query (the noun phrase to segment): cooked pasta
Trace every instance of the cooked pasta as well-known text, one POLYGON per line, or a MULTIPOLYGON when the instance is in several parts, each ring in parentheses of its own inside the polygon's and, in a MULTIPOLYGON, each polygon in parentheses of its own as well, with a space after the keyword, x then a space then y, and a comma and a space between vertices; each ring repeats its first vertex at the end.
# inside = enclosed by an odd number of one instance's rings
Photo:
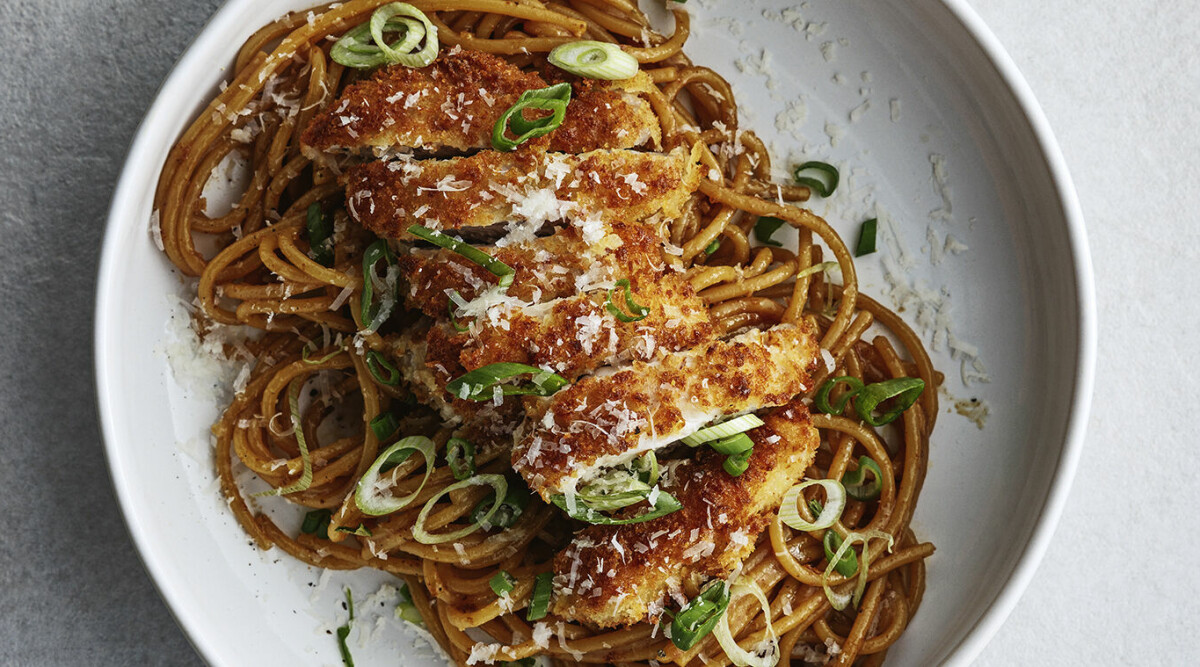
MULTIPOLYGON (((632 0, 412 0, 435 31, 441 54, 425 68, 386 64, 381 75, 339 63, 332 52, 346 33, 370 21, 385 0, 353 0, 289 14, 250 36, 237 55, 231 79, 179 138, 162 169, 154 204, 166 256, 199 290, 199 331, 236 324, 263 332, 242 343, 253 364, 214 429, 221 490, 242 527, 264 549, 276 546, 316 568, 375 568, 403 578, 422 622, 459 665, 545 656, 555 663, 662 664, 880 664, 920 606, 931 545, 920 541, 909 526, 924 479, 941 378, 916 335, 896 314, 858 291, 853 254, 827 221, 803 207, 811 188, 771 182, 771 157, 753 131, 742 127, 729 83, 684 55, 690 17, 677 7, 672 35, 657 34, 632 0), (493 123, 436 126, 435 117, 467 108, 500 110, 505 68, 513 96, 547 83, 573 87, 561 127, 508 153, 492 150, 493 123), (584 483, 606 474, 605 456, 642 456, 660 454, 642 504, 601 516, 578 509, 584 483), (610 600, 615 584, 592 583, 601 605, 590 607, 573 568, 641 546, 651 544, 647 558, 675 559, 669 592, 651 590, 645 573, 609 574, 643 582, 610 600), (645 73, 625 84, 587 81, 546 64, 547 52, 584 39, 618 45, 645 73), (737 390, 674 426, 629 394, 636 385, 665 402, 689 374, 737 390), (851 403, 845 389, 916 378, 925 387, 891 426, 876 428, 863 391, 851 403), (574 431, 572 414, 607 400, 650 419, 652 434, 574 431), (731 413, 762 416, 736 453, 674 443, 731 413), (717 627, 685 642, 670 629, 712 581, 728 581, 717 627), (249 185, 226 214, 209 216, 204 192, 215 170, 230 158, 249 165, 249 185), (513 188, 540 174, 555 206, 584 221, 562 226, 523 199, 493 200, 503 174, 516 174, 513 188), (804 479, 838 481, 849 493, 839 517, 809 530, 838 494, 810 485, 781 510, 778 496, 804 479), (259 506, 286 500, 328 521, 315 531, 273 521, 259 506), (499 375, 477 387, 463 377, 501 362, 528 364, 529 385, 502 385, 499 375), (592 318, 611 330, 611 348, 554 344, 592 318), (797 249, 757 244, 753 232, 761 218, 778 218, 797 249), (489 329, 486 301, 542 304, 489 329), (612 168, 614 176, 586 191, 567 191, 570 175, 612 168), (372 86, 428 87, 433 103, 373 91, 372 86), (246 466, 270 491, 260 498, 238 484, 234 463, 246 466), (857 573, 836 572, 824 544, 857 561, 857 573), (623 280, 580 290, 597 265, 623 280), (570 451, 559 461, 540 451, 544 437, 570 451), (668 331, 648 346, 633 332, 668 331), (659 525, 692 532, 691 544, 681 541, 659 525), (384 116, 369 136, 362 116, 384 116), (408 102, 409 116, 379 109, 408 102), (546 597, 545 573, 554 573, 552 603, 546 597), (492 191, 471 185, 491 172, 492 191), (646 502, 667 513, 646 520, 646 502), (725 650, 724 632, 746 651, 725 650), (462 83, 470 66, 484 83, 462 83), (597 252, 596 233, 616 242, 597 252), (352 100, 366 110, 338 116, 352 100), (694 472, 704 493, 681 480, 694 472), (713 528, 713 510, 731 515, 713 528)), ((708 389, 680 388, 679 402, 703 400, 708 389)), ((424 31, 388 22, 385 32, 424 31)), ((518 124, 537 124, 518 109, 518 124)))

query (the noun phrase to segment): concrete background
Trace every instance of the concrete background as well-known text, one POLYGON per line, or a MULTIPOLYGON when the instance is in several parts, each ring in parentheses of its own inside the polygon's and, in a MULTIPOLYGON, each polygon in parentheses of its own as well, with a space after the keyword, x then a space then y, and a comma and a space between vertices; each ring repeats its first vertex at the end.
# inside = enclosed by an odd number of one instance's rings
MULTIPOLYGON (((1027 76, 1059 137, 1082 199, 1095 261, 1100 313, 1100 362, 1088 447, 1054 544, 1022 602, 979 660, 979 664, 1190 664, 1200 657, 1190 638, 1200 614, 1200 571, 1191 564, 1200 543, 1193 508, 1200 504, 1192 431, 1198 357, 1194 336, 1200 322, 1195 270, 1200 261, 1200 132, 1200 7, 1192 0, 1057 0, 972 0, 1027 76)), ((92 374, 92 312, 98 251, 111 192, 136 126, 175 59, 219 3, 213 0, 0 0, 0 374, 0 665, 199 664, 141 566, 116 505, 97 427, 92 374)))

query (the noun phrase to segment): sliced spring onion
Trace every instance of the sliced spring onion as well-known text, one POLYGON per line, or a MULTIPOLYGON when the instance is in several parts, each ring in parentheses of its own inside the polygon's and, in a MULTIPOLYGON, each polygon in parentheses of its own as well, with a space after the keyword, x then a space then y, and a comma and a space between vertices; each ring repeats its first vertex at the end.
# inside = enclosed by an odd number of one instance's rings
POLYGON ((306 513, 301 526, 300 531, 305 534, 310 534, 322 539, 328 539, 328 528, 332 514, 330 510, 326 509, 320 509, 306 513))
POLYGON ((746 414, 702 429, 680 440, 685 444, 694 447, 716 440, 722 439, 760 427, 765 423, 754 414, 746 414))
POLYGON ((304 363, 311 365, 315 365, 322 364, 342 353, 345 349, 340 347, 329 353, 317 359, 312 359, 311 355, 315 350, 306 345, 302 350, 301 358, 304 363))
POLYGON ((876 218, 872 218, 865 221, 862 225, 855 253, 856 258, 866 255, 874 253, 876 249, 877 226, 878 222, 876 218))
POLYGON ((421 225, 414 224, 407 229, 408 233, 437 246, 456 253, 487 270, 499 278, 499 286, 504 287, 511 285, 515 272, 510 266, 477 249, 469 244, 438 231, 430 229, 421 225))
POLYGON ((364 524, 360 524, 357 528, 339 527, 335 530, 338 532, 346 533, 358 536, 371 537, 372 533, 364 524))
POLYGON ((307 208, 306 223, 306 228, 310 249, 310 255, 315 261, 323 266, 329 267, 333 265, 334 259, 332 233, 333 235, 333 223, 323 212, 319 203, 313 203, 307 208))
POLYGON ((377 8, 369 21, 349 31, 334 45, 330 55, 333 60, 345 66, 366 69, 392 63, 413 67, 423 67, 428 65, 436 58, 439 48, 437 29, 421 11, 406 3, 396 2, 377 8), (401 39, 389 45, 383 37, 386 32, 402 32, 401 39), (423 38, 426 45, 419 51, 415 51, 423 38))
POLYGON ((418 626, 424 626, 424 620, 419 611, 413 602, 407 583, 401 583, 398 589, 398 596, 400 600, 395 610, 395 617, 418 626))
POLYGON ((709 444, 711 448, 721 454, 730 455, 740 454, 753 448, 753 441, 744 433, 738 433, 738 434, 710 442, 709 444))
POLYGON ((509 528, 518 520, 531 499, 531 495, 523 480, 514 475, 509 477, 507 491, 499 507, 493 512, 491 517, 485 521, 484 518, 495 502, 495 495, 494 491, 486 496, 474 507, 470 516, 470 520, 481 525, 485 531, 495 528, 509 528))
POLYGON ((826 381, 818 390, 814 397, 813 406, 820 412, 828 414, 841 414, 850 400, 863 389, 864 385, 861 380, 852 376, 840 376, 826 381), (851 390, 841 395, 836 405, 831 404, 829 398, 834 388, 841 383, 845 383, 851 390))
POLYGON ((419 495, 432 472, 435 460, 434 444, 429 438, 422 436, 411 436, 402 439, 385 450, 370 466, 357 483, 354 499, 359 510, 370 516, 381 516, 400 510, 412 503, 419 495), (425 474, 419 486, 410 494, 398 498, 383 493, 386 488, 380 478, 385 465, 395 465, 410 457, 412 452, 419 452, 425 459, 425 474))
POLYGON ((475 447, 470 441, 455 437, 447 440, 445 454, 446 462, 456 480, 464 480, 474 475, 476 471, 475 454, 475 447))
POLYGON ((626 525, 646 522, 669 514, 682 508, 682 504, 671 494, 661 490, 657 492, 653 490, 642 495, 651 503, 650 511, 631 517, 623 519, 615 519, 601 513, 599 509, 588 506, 582 496, 577 495, 574 505, 574 510, 570 509, 564 495, 560 494, 551 497, 551 502, 573 518, 595 525, 626 525))
POLYGON ((374 333, 390 317, 397 301, 396 287, 388 285, 389 277, 394 282, 397 269, 396 258, 385 241, 381 239, 370 244, 364 252, 362 267, 363 283, 360 304, 360 315, 365 327, 364 333, 374 333), (385 261, 385 277, 381 280, 374 271, 379 261, 385 261), (374 293, 377 286, 383 291, 378 304, 374 303, 374 293))
POLYGON ((382 442, 388 439, 394 433, 398 430, 399 426, 398 421, 393 413, 389 412, 384 412, 372 419, 369 425, 378 442, 382 442))
POLYGON ((823 590, 832 607, 841 612, 851 601, 857 607, 869 577, 870 556, 869 543, 870 539, 886 539, 888 544, 887 549, 890 553, 894 544, 894 537, 886 532, 875 530, 848 533, 844 541, 833 555, 821 577, 823 590), (863 544, 861 567, 858 573, 856 587, 852 596, 836 593, 828 583, 829 577, 856 541, 863 544))
MULTIPOLYGON (((469 327, 461 325, 458 321, 456 314, 456 300, 452 298, 447 300, 448 306, 448 312, 451 324, 455 331, 461 333, 469 331, 469 327)), ((457 290, 451 290, 452 294, 465 301, 461 295, 457 290)))
POLYGON ((823 510, 823 504, 821 501, 814 499, 808 501, 808 507, 811 514, 815 517, 819 517, 823 510))
POLYGON ((859 501, 869 501, 878 499, 881 493, 882 485, 882 471, 874 459, 864 455, 858 459, 858 469, 850 473, 843 474, 842 483, 848 496, 859 501), (869 484, 864 484, 864 478, 869 471, 872 478, 869 484))
POLYGON ((677 648, 684 651, 690 650, 702 639, 710 633, 723 615, 730 601, 729 587, 725 581, 715 580, 705 586, 696 597, 689 601, 674 618, 671 625, 670 639, 677 648))
POLYGON ((771 616, 770 604, 765 595, 756 583, 751 582, 747 584, 738 583, 733 586, 730 596, 731 602, 742 595, 752 595, 759 603, 765 616, 768 620, 766 640, 748 651, 741 647, 731 633, 726 615, 722 614, 713 628, 713 635, 731 662, 739 667, 775 667, 780 657, 777 637, 769 620, 771 616))
POLYGON ((753 453, 753 446, 736 454, 728 456, 723 463, 723 468, 730 476, 737 477, 744 473, 749 468, 749 460, 753 453))
MULTIPOLYGON (((855 553, 852 549, 846 551, 844 556, 835 563, 835 570, 847 578, 854 576, 858 570, 858 561, 855 553)), ((827 530, 823 539, 823 547, 827 562, 833 563, 835 555, 839 550, 843 541, 841 537, 834 529, 827 530)))
POLYGON ((412 529, 413 538, 421 544, 438 544, 458 539, 479 530, 484 522, 488 522, 500 507, 501 503, 497 502, 477 521, 473 520, 471 525, 446 533, 433 534, 428 532, 424 526, 439 499, 450 492, 474 486, 488 485, 494 489, 496 498, 504 498, 507 492, 508 482, 502 474, 484 474, 468 478, 445 487, 434 496, 429 499, 421 510, 412 529))
POLYGON ((496 595, 501 597, 510 592, 514 589, 515 581, 514 577, 506 571, 501 570, 489 580, 489 584, 492 590, 496 595))
POLYGON ((337 641, 340 653, 345 667, 354 667, 354 662, 351 653, 347 644, 347 639, 351 630, 351 626, 354 620, 354 610, 352 594, 349 588, 345 588, 345 595, 347 607, 349 612, 349 616, 346 624, 338 628, 336 632, 337 641))
POLYGON ((711 255, 715 253, 719 248, 721 244, 721 239, 718 238, 709 243, 705 248, 704 251, 706 255, 711 255))
POLYGON ((520 144, 531 139, 547 134, 560 126, 565 118, 566 109, 570 101, 572 89, 569 83, 564 82, 544 88, 525 91, 514 105, 499 118, 494 126, 492 136, 492 145, 498 151, 512 151, 520 144), (525 109, 537 109, 550 111, 551 115, 532 120, 527 119, 524 115, 525 109), (506 135, 510 122, 516 139, 509 139, 506 135))
POLYGON ((290 485, 255 494, 255 496, 285 495, 306 490, 310 487, 313 479, 312 464, 304 433, 299 407, 299 394, 303 381, 302 377, 291 381, 288 386, 287 391, 290 419, 302 463, 302 470, 301 477, 290 485))
POLYGON ((796 273, 796 279, 800 279, 810 275, 827 271, 838 267, 838 263, 835 261, 829 261, 818 263, 796 273))
POLYGON ((615 467, 610 469, 577 492, 577 499, 595 511, 610 511, 636 504, 648 496, 659 479, 659 470, 656 455, 652 451, 625 466, 615 467))
POLYGON ((399 370, 380 353, 374 350, 369 350, 365 356, 365 363, 369 372, 377 383, 387 386, 394 386, 398 385, 401 378, 399 370))
POLYGON ((549 53, 547 58, 550 64, 578 76, 594 79, 609 80, 627 79, 636 75, 639 70, 639 62, 635 57, 623 51, 617 44, 587 40, 558 45, 549 53))
POLYGON ((493 399, 494 394, 493 387, 506 380, 523 375, 532 375, 530 384, 522 386, 505 384, 500 385, 503 395, 527 395, 550 396, 569 383, 561 376, 536 367, 510 362, 497 362, 469 372, 453 380, 446 385, 446 391, 458 398, 465 400, 484 401, 493 399))
POLYGON ((535 621, 546 616, 548 612, 550 600, 552 592, 553 572, 546 572, 536 576, 529 606, 527 612, 527 620, 531 621, 535 621))
POLYGON ((925 383, 919 378, 900 377, 868 385, 856 394, 854 403, 857 414, 864 421, 873 426, 881 426, 892 422, 915 403, 925 388, 925 383), (872 414, 881 402, 892 398, 896 399, 897 404, 892 410, 885 412, 877 418, 872 414))
POLYGON ((650 309, 637 303, 633 296, 630 281, 626 279, 621 279, 616 282, 614 287, 609 290, 606 304, 606 308, 614 317, 623 322, 628 323, 642 320, 649 314, 650 309), (615 303, 613 298, 614 290, 624 287, 624 298, 626 306, 630 314, 625 313, 615 303))
POLYGON ((830 528, 841 516, 846 504, 845 490, 836 479, 807 480, 790 488, 784 497, 779 512, 780 520, 793 529, 806 532, 830 528), (802 517, 798 508, 798 502, 804 489, 813 486, 819 486, 825 491, 826 497, 820 515, 811 523, 802 517))
POLYGON ((772 239, 773 234, 786 223, 778 218, 767 216, 762 216, 756 222, 754 228, 754 235, 759 242, 765 245, 780 247, 783 244, 772 239))
POLYGON ((794 171, 794 178, 796 182, 809 187, 817 194, 822 197, 829 197, 836 190, 840 178, 838 169, 830 164, 819 161, 807 161, 796 167, 794 171))

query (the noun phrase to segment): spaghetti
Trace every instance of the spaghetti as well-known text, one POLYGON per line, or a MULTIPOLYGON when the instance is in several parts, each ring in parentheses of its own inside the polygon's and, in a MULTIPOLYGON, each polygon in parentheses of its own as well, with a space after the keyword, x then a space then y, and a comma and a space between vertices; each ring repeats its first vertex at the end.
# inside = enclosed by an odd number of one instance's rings
MULTIPOLYGON (((513 474, 505 447, 471 448, 468 474, 461 443, 451 443, 457 465, 441 464, 454 431, 436 412, 419 404, 387 366, 388 344, 361 305, 379 297, 375 262, 364 272, 364 255, 377 239, 348 215, 337 174, 301 151, 300 134, 361 74, 330 59, 336 40, 367 21, 386 0, 350 0, 287 15, 250 36, 237 55, 233 78, 179 138, 163 167, 154 202, 166 255, 182 273, 197 278, 201 326, 246 325, 265 333, 244 343, 255 363, 214 429, 221 489, 238 521, 263 550, 275 545, 308 564, 329 569, 377 568, 405 579, 424 624, 455 661, 515 661, 541 654, 554 662, 730 664, 712 634, 681 650, 650 621, 607 631, 560 619, 538 628, 517 611, 539 603, 536 583, 577 523, 537 497, 514 497, 502 481, 513 474), (326 536, 296 532, 271 520, 234 480, 235 460, 296 506, 330 512, 326 536), (228 213, 210 218, 203 192, 215 168, 236 155, 250 165, 250 185, 228 213), (366 473, 392 484, 392 497, 410 500, 380 516, 364 513, 353 500, 366 473), (398 436, 425 436, 432 445, 396 456, 385 471, 376 459, 398 436), (323 215, 336 231, 337 243, 310 248, 311 228, 323 215), (463 531, 483 513, 492 529, 463 531), (461 534, 451 549, 437 540, 449 533, 461 534), (501 573, 510 584, 501 595, 492 584, 501 573)), ((674 34, 657 35, 632 0, 415 0, 443 46, 493 53, 528 71, 542 65, 551 49, 581 40, 622 45, 654 83, 647 96, 660 126, 663 149, 696 146, 706 177, 666 229, 690 285, 707 307, 718 334, 810 321, 829 356, 810 387, 843 375, 868 384, 896 378, 920 378, 928 388, 891 428, 875 429, 858 418, 845 400, 837 413, 813 416, 821 442, 806 477, 842 481, 870 457, 879 494, 848 498, 841 516, 827 528, 798 531, 774 514, 741 569, 739 585, 765 593, 766 606, 751 594, 733 595, 721 621, 741 648, 778 636, 778 655, 797 664, 826 661, 841 665, 879 665, 921 604, 930 544, 920 542, 909 526, 924 477, 940 379, 916 334, 895 314, 858 291, 852 254, 828 223, 799 205, 811 196, 808 186, 772 184, 770 156, 753 132, 741 129, 731 88, 715 71, 695 65, 681 52, 689 33, 689 14, 676 8, 674 34), (866 538, 858 543, 859 577, 831 572, 828 530, 843 538, 877 531, 895 542, 866 538), (761 217, 781 219, 796 234, 797 250, 753 245, 750 234, 761 217), (862 584, 860 603, 835 610, 835 601, 862 584), (827 279, 826 251, 841 271, 841 285, 827 279)), ((817 487, 800 497, 800 510, 816 519, 817 487)), ((417 313, 395 312, 389 327, 413 327, 417 313)), ((636 307, 625 280, 625 304, 617 290, 616 304, 636 307)))

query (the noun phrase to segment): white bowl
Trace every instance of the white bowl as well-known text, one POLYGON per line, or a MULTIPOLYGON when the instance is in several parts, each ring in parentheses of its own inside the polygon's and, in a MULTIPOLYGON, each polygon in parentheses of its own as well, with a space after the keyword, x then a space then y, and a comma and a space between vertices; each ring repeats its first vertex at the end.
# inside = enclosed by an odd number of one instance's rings
MULTIPOLYGON (((980 397, 990 403, 991 415, 984 430, 948 410, 933 436, 930 471, 913 526, 920 537, 936 543, 924 605, 890 656, 897 664, 968 663, 1001 624, 1036 569, 1063 506, 1083 441, 1096 349, 1091 270, 1082 220, 1066 168, 1041 111, 1011 61, 976 15, 960 0, 851 0, 837 3, 769 3, 693 2, 695 32, 687 53, 735 81, 746 126, 778 145, 777 163, 804 156, 841 162, 847 176, 837 198, 814 205, 849 239, 877 201, 912 262, 903 280, 949 292, 954 335, 977 348, 992 382, 965 388, 959 377, 960 362, 943 351, 934 355, 957 398, 980 397), (931 232, 942 248, 948 234, 971 248, 934 266, 923 249, 931 232), (947 169, 944 189, 933 176, 931 155, 940 155, 947 169), (930 215, 949 199, 949 219, 930 215)), ((151 575, 198 651, 215 664, 337 664, 335 641, 323 631, 341 622, 341 586, 351 586, 360 600, 387 578, 369 571, 323 578, 279 552, 258 553, 233 520, 215 487, 205 431, 221 407, 210 386, 175 379, 162 350, 170 344, 172 322, 184 321, 175 302, 183 284, 153 243, 147 229, 157 174, 172 142, 216 90, 241 42, 258 27, 307 0, 230 0, 196 39, 166 82, 134 141, 113 202, 103 252, 96 317, 96 358, 100 409, 114 483, 132 534, 151 575)), ((431 651, 413 650, 412 636, 398 626, 355 648, 360 665, 404 655, 407 664, 438 664, 431 651)), ((898 250, 881 236, 882 254, 860 259, 865 293, 885 297, 880 263, 898 250)))

